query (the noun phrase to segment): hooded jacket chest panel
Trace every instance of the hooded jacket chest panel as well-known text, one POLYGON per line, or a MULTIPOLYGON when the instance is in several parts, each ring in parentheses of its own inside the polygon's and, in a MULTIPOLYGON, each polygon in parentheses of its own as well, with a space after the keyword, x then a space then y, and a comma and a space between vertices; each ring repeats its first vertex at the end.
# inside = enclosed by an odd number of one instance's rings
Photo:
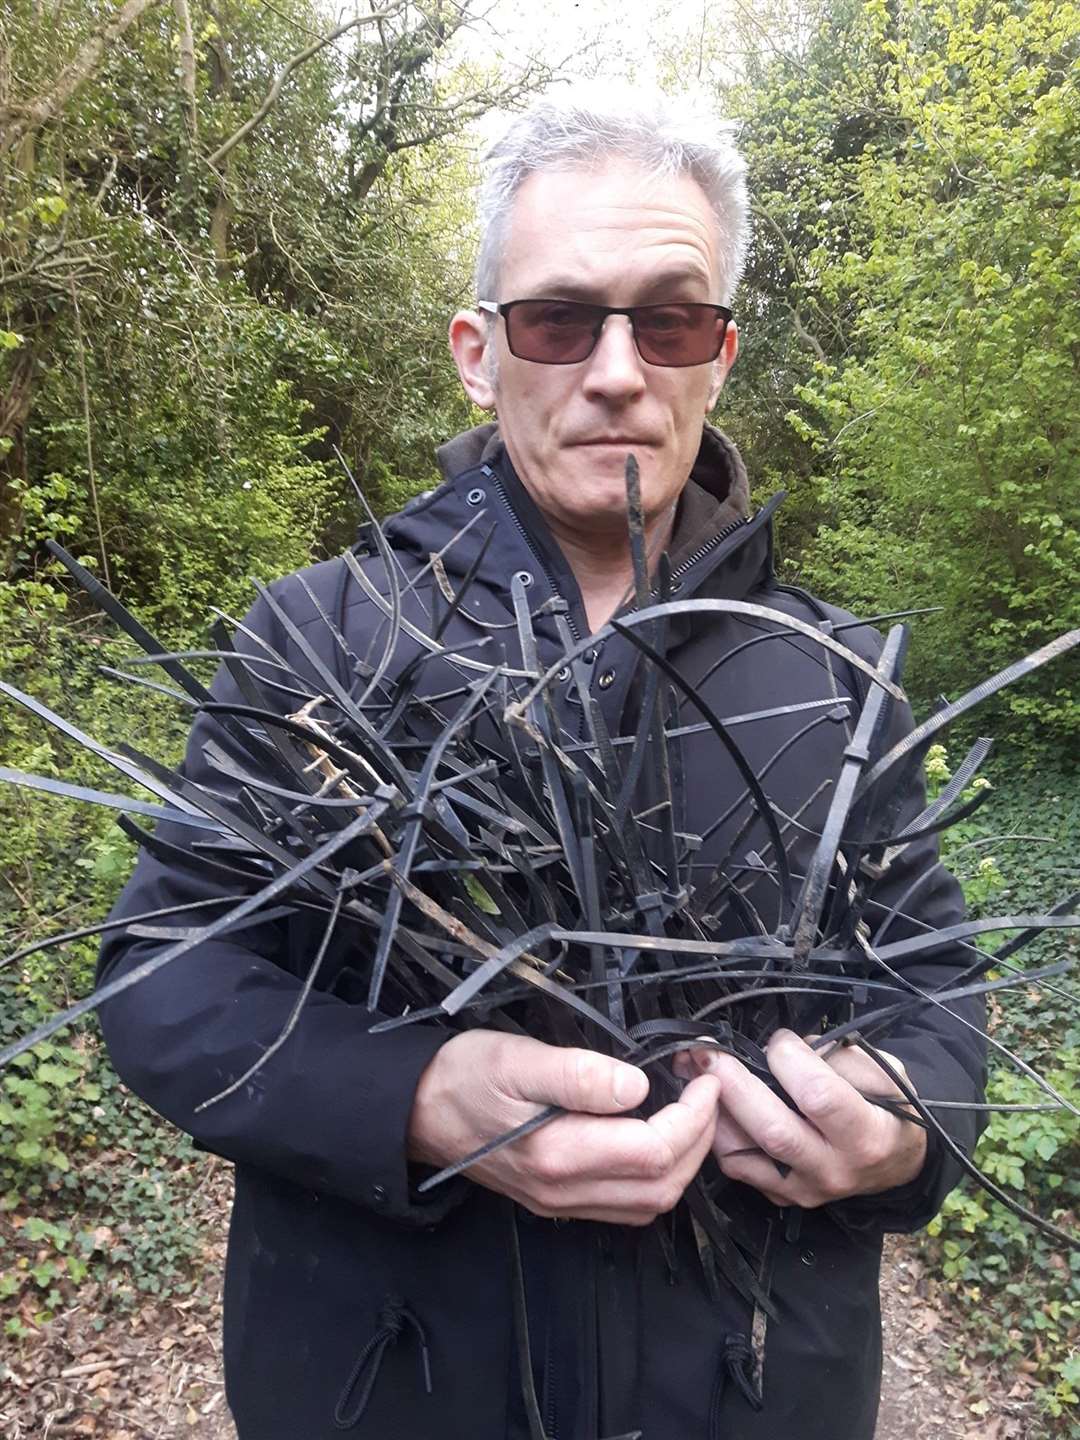
MULTIPOLYGON (((556 602, 576 638, 588 634, 579 588, 564 561, 561 565, 530 536, 510 503, 504 483, 490 466, 475 467, 440 488, 431 499, 393 519, 386 528, 387 539, 407 547, 398 551, 410 579, 448 539, 470 525, 469 530, 443 558, 450 587, 455 593, 479 552, 489 528, 496 527, 487 554, 442 639, 449 646, 488 641, 485 646, 464 652, 476 661, 522 668, 511 587, 515 575, 525 580, 539 658, 544 668, 554 665, 565 651, 550 602, 556 602)), ((633 649, 617 636, 591 647, 586 662, 597 698, 610 725, 615 725, 625 698, 633 649), (607 658, 613 651, 622 652, 617 666, 607 658), (611 674, 602 685, 599 679, 610 670, 611 674)), ((564 740, 577 740, 582 728, 581 706, 573 702, 569 671, 552 682, 548 690, 564 740)), ((449 660, 432 660, 425 665, 425 682, 420 693, 440 693, 479 675, 479 670, 464 673, 449 660)), ((347 602, 350 628, 361 632, 380 618, 373 613, 351 613, 356 603, 372 604, 354 589, 347 602)), ((414 590, 410 595, 408 617, 418 628, 430 629, 432 623, 414 590)), ((373 555, 362 562, 375 587, 386 592, 381 560, 373 555)), ((428 592, 435 580, 426 578, 421 583, 428 592)), ((396 654, 392 671, 401 668, 396 654)), ((448 603, 440 591, 439 604, 448 603)))
MULTIPOLYGON (((514 572, 528 569, 534 578, 528 592, 540 660, 545 667, 557 662, 564 648, 546 602, 562 592, 483 477, 472 474, 460 478, 402 519, 413 532, 408 550, 399 551, 409 578, 479 510, 490 509, 496 529, 486 560, 442 640, 453 647, 487 638, 488 647, 463 652, 480 663, 495 649, 501 662, 521 667, 510 585, 514 572), (479 488, 488 492, 471 505, 467 495, 479 488)), ((644 1286, 636 1304, 631 1292, 594 1293, 579 1261, 566 1265, 574 1246, 568 1233, 565 1244, 540 1245, 540 1267, 562 1276, 551 1296, 561 1317, 565 1306, 604 1304, 604 1334, 628 1338, 642 1324, 640 1389, 634 1406, 618 1419, 630 1428, 636 1403, 643 1405, 652 1432, 662 1434, 677 1391, 690 1430, 705 1407, 722 1337, 734 1318, 721 1316, 693 1281, 689 1266, 672 1301, 684 1334, 685 1369, 679 1386, 647 1361, 656 1336, 651 1318, 666 1280, 654 1256, 631 1287, 644 1286)), ((672 662, 694 683, 704 679, 704 697, 722 715, 828 695, 828 673, 814 655, 812 642, 789 653, 777 650, 783 639, 765 640, 706 677, 713 664, 758 631, 734 616, 679 616, 668 623, 672 662)), ((691 568, 678 597, 758 598, 771 606, 774 596, 754 591, 767 571, 767 516, 759 516, 691 568)), ((625 733, 624 717, 635 705, 644 671, 639 650, 616 633, 596 643, 588 669, 591 690, 613 734, 625 733)), ((716 738, 703 732, 683 740, 689 829, 705 828, 743 789, 735 768, 718 757, 716 738)), ((353 583, 344 595, 343 627, 356 653, 378 659, 386 617, 353 583)), ((826 766, 825 750, 796 744, 775 793, 786 809, 797 809, 805 793, 798 783, 826 766)), ((735 731, 756 768, 796 727, 793 721, 775 721, 735 731)), ((595 1431, 578 1431, 579 1402, 564 1391, 558 1375, 571 1361, 555 1354, 552 1378, 563 1420, 556 1429, 560 1440, 594 1440, 595 1431)), ((554 680, 548 690, 565 739, 583 734, 583 713, 567 680, 554 680)), ((435 694, 461 686, 482 672, 464 671, 446 659, 427 660, 419 693, 435 694)), ((486 516, 471 528, 459 555, 447 554, 447 578, 455 594, 487 531, 486 516)), ((431 627, 430 579, 405 599, 405 616, 426 633, 431 627)), ((705 868, 722 854, 746 809, 715 834, 699 858, 705 868)), ((401 636, 388 675, 397 674, 423 648, 414 638, 401 636)), ((376 589, 386 593, 381 561, 375 555, 362 562, 376 589)), ((685 700, 680 707, 679 723, 692 724, 701 718, 685 700)), ((533 1358, 543 1366, 545 1337, 537 1335, 533 1358)), ((444 715, 458 708, 460 697, 437 703, 444 715)), ((604 1406, 615 1405, 610 1384, 600 1385, 604 1406)), ((744 848, 763 844, 759 826, 744 848)), ((825 746, 829 757, 839 753, 843 740, 825 746)), ((528 1266, 534 1285, 539 1270, 534 1262, 528 1266)), ((619 1353, 608 1344, 608 1360, 619 1353)))
MULTIPOLYGON (((528 588, 539 658, 545 668, 557 663, 565 651, 547 602, 561 595, 485 466, 460 477, 388 524, 388 531, 408 531, 408 545, 398 550, 408 580, 478 512, 491 511, 496 529, 483 564, 442 638, 449 646, 485 645, 461 651, 479 667, 471 670, 439 656, 424 660, 417 691, 448 717, 462 704, 464 687, 481 676, 485 662, 522 668, 510 590, 512 574, 531 563, 533 582, 528 588)), ((679 673, 696 685, 717 715, 729 716, 784 704, 827 700, 850 674, 842 663, 831 674, 812 641, 780 634, 756 619, 722 614, 683 615, 668 620, 668 652, 679 673)), ((807 831, 823 820, 829 793, 814 794, 822 777, 836 772, 845 738, 843 726, 824 709, 731 728, 732 735, 756 772, 766 768, 766 790, 785 816, 799 817, 784 833, 792 873, 801 873, 812 843, 807 831)), ((738 842, 733 864, 756 868, 769 834, 753 811, 740 773, 709 732, 701 731, 672 742, 673 768, 684 775, 676 828, 706 840, 693 858, 692 883, 699 889, 712 883, 717 862, 738 842), (716 824, 741 796, 739 807, 716 824)), ((752 588, 768 576, 769 512, 760 512, 689 569, 678 598, 753 598, 771 607, 804 613, 804 607, 786 595, 752 588)), ((611 735, 632 733, 647 667, 639 650, 623 634, 610 634, 589 647, 582 668, 611 735)), ((323 610, 332 616, 339 597, 341 623, 353 651, 373 664, 381 654, 387 619, 351 579, 338 598, 339 562, 329 562, 310 573, 323 610)), ((584 712, 568 670, 547 685, 560 743, 575 748, 586 739, 584 712)), ((404 596, 403 615, 422 632, 432 629, 432 611, 448 603, 430 575, 404 596)), ((296 618, 330 664, 341 665, 342 658, 312 601, 295 604, 296 618)), ((487 528, 483 518, 463 537, 462 548, 446 578, 453 594, 480 551, 487 528)), ((780 918, 775 880, 763 875, 749 891, 770 929, 780 918)), ((401 633, 387 673, 392 678, 425 651, 419 640, 401 633)), ((361 561, 375 591, 388 592, 381 559, 376 554, 361 561)), ((687 696, 678 696, 678 725, 701 724, 701 715, 687 696)), ((501 738, 492 726, 482 725, 477 739, 501 755, 501 738)), ((580 604, 575 582, 561 578, 580 604)))
MULTIPOLYGON (((513 575, 531 565, 528 593, 540 663, 545 669, 558 663, 565 649, 548 602, 561 598, 584 614, 574 577, 531 541, 491 467, 481 466, 462 475, 387 524, 408 579, 415 578, 430 555, 481 516, 445 555, 447 588, 454 594, 480 553, 490 517, 495 529, 488 550, 442 640, 449 646, 485 644, 462 652, 477 662, 522 667, 510 588, 513 575)), ((740 523, 714 547, 705 547, 684 571, 678 598, 745 598, 769 573, 771 507, 740 523)), ((610 633, 586 648, 581 669, 588 676, 590 692, 612 736, 632 734, 647 666, 638 648, 622 634, 610 633)), ((676 825, 692 834, 703 834, 744 786, 734 766, 719 751, 714 737, 701 735, 682 741, 685 784, 676 825)), ((680 615, 667 621, 667 650, 678 669, 695 683, 725 654, 746 638, 745 626, 728 615, 680 615)), ((774 658, 741 674, 721 666, 703 692, 719 715, 749 709, 756 676, 772 677, 761 707, 789 698, 807 699, 807 692, 780 697, 774 658)), ((343 625, 355 652, 379 657, 386 618, 354 582, 346 591, 343 625)), ((425 660, 417 694, 436 697, 435 708, 448 717, 462 704, 462 688, 481 674, 440 657, 425 660)), ((546 687, 560 743, 576 748, 587 736, 584 711, 568 668, 564 668, 546 687)), ((431 630, 433 610, 448 603, 444 593, 434 594, 435 578, 427 575, 404 598, 403 613, 419 630, 431 630)), ((696 855, 694 878, 701 882, 725 850, 745 811, 741 809, 696 855)), ((394 676, 423 651, 416 639, 401 635, 388 674, 394 676)), ((374 554, 362 562, 375 590, 387 592, 381 558, 374 554)), ((483 725, 477 738, 500 754, 502 741, 493 727, 483 725)), ((680 699, 679 723, 692 725, 701 716, 684 696, 680 699)), ((761 845, 764 837, 755 831, 742 849, 761 845)), ((806 673, 824 678, 827 672, 811 664, 806 673)))
MULTIPOLYGON (((258 1105, 214 1107, 208 1114, 241 1130, 211 1147, 239 1159, 238 1195, 247 1201, 232 1229, 226 1347, 230 1394, 245 1440, 330 1440, 333 1403, 362 1343, 371 1335, 385 1288, 400 1290, 430 1329, 434 1396, 425 1393, 413 1347, 392 1352, 358 1434, 420 1440, 439 1432, 451 1440, 510 1440, 501 1378, 511 1367, 510 1280, 500 1201, 479 1191, 455 1208, 419 1219, 408 1200, 399 1149, 375 1136, 407 1090, 348 1035, 346 1045, 308 1042, 304 1067, 333 1079, 333 1087, 289 1090, 287 1097, 303 1124, 260 1126, 271 1112, 272 1082, 258 1105), (370 1202, 374 1178, 402 1191, 390 1215, 370 1202), (252 1250, 268 1216, 280 1241, 252 1250), (314 1252, 322 1258, 316 1272, 305 1267, 314 1252)), ((800 1241, 779 1247, 774 1293, 783 1317, 767 1331, 766 1409, 755 1416, 738 1393, 724 1394, 720 1439, 870 1440, 878 1361, 874 1247, 842 1235, 827 1213, 805 1215, 800 1241)), ((560 1267, 569 1301, 593 1308, 612 1344, 600 1354, 599 1402, 604 1429, 582 1430, 560 1415, 557 1440, 588 1440, 641 1427, 647 1440, 705 1440, 710 1388, 727 1320, 697 1287, 691 1262, 677 1285, 669 1285, 661 1256, 645 1248, 640 1266, 617 1254, 608 1285, 594 1285, 575 1245, 592 1227, 538 1222, 540 1266, 560 1267), (608 1361, 638 1368, 638 1392, 622 1407, 608 1361)), ((154 1043, 136 1057, 137 1039, 159 992, 136 985, 113 1003, 123 1006, 139 998, 143 1011, 114 1024, 110 1045, 126 1044, 126 1060, 165 1113, 187 1113, 221 1082, 205 1035, 221 1014, 252 998, 247 967, 241 991, 231 987, 236 951, 254 943, 250 933, 214 947, 213 963, 164 969, 181 1022, 152 1015, 154 1043)), ((381 614, 336 559, 274 584, 272 591, 343 683, 350 663, 319 616, 320 609, 345 630, 355 655, 379 659, 381 614)), ((707 694, 721 715, 752 708, 773 683, 788 701, 821 694, 829 681, 812 641, 786 639, 783 651, 766 642, 720 669, 707 694)), ((949 1033, 932 1013, 897 1044, 922 1093, 976 1099, 978 1061, 965 1034, 949 1033)), ((463 509, 451 486, 413 507, 403 523, 417 542, 399 552, 411 576, 447 541, 463 509)), ((676 663, 695 682, 733 635, 712 622, 673 636, 676 663)), ((475 616, 508 624, 511 551, 495 536, 491 575, 477 585, 475 616)), ((162 905, 182 877, 142 858, 128 914, 162 905)), ((307 675, 308 666, 261 601, 248 619, 251 628, 307 675)), ((960 918, 946 886, 922 888, 919 924, 947 925, 960 918)), ((718 788, 715 763, 705 756, 691 767, 690 800, 714 812, 718 788)), ((963 955, 952 968, 923 966, 913 979, 933 989, 967 965, 963 955)), ((456 615, 445 638, 459 647, 486 632, 456 615)), ((753 576, 741 593, 813 619, 803 604, 753 590, 753 576)), ((423 673, 433 690, 446 674, 459 685, 465 672, 433 659, 423 673)), ((923 1214, 927 1200, 905 1197, 895 1213, 905 1229, 923 1214)), ((403 636, 389 673, 392 677, 422 647, 403 636)), ((616 727, 621 684, 596 692, 616 727)), ((425 632, 431 620, 410 595, 405 612, 425 632)), ((307 1006, 304 1015, 341 1013, 351 1023, 347 1007, 307 1006)), ((710 570, 709 584, 726 584, 736 568, 710 570)), ((376 558, 363 562, 379 590, 381 564, 376 558)), ((872 1230, 881 1217, 871 1211, 853 1222, 872 1230)), ((109 963, 137 962, 140 943, 109 963)), ((976 1134, 958 1129, 956 1138, 970 1152, 976 1134)), ((314 938, 308 934, 298 953, 310 958, 314 938)), ((298 1034, 281 1059, 296 1057, 298 1034)), ((775 797, 786 804, 787 779, 775 797)), ((817 764, 807 750, 803 770, 817 764)))

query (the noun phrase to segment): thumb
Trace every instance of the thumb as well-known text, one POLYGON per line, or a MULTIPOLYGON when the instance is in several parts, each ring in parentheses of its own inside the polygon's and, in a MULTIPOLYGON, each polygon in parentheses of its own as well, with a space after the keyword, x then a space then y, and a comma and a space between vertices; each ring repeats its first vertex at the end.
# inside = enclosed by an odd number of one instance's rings
POLYGON ((702 1075, 688 1084, 679 1100, 661 1109, 649 1119, 648 1125, 668 1143, 674 1163, 700 1145, 702 1156, 716 1133, 720 1088, 718 1080, 713 1075, 702 1075))
POLYGON ((649 1090, 649 1080, 643 1071, 625 1062, 587 1049, 552 1046, 533 1041, 530 1046, 516 1051, 512 1072, 503 1078, 518 1098, 561 1107, 569 1111, 602 1115, 621 1113, 641 1105, 649 1090))
POLYGON ((905 1064, 900 1058, 885 1050, 881 1049, 877 1052, 887 1064, 891 1066, 907 1083, 911 1083, 905 1064))

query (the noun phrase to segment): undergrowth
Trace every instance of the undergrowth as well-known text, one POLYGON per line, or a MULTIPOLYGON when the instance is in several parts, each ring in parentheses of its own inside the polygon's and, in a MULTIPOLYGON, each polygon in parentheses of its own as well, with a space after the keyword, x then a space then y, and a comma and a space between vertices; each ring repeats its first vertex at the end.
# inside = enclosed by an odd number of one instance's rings
MULTIPOLYGON (((96 1312, 98 1327, 108 1312, 133 1305, 145 1294, 184 1294, 193 1284, 201 1239, 185 1203, 202 1170, 193 1147, 126 1090, 110 1067, 93 1020, 18 1058, 0 1077, 0 1312, 8 1345, 29 1339, 59 1312, 79 1303, 96 1312)), ((93 923, 107 913, 133 861, 135 847, 115 825, 115 812, 0 784, 0 956, 7 956, 53 934, 93 923)), ((4 607, 14 587, 0 586, 0 619, 6 622, 0 647, 4 678, 81 725, 108 746, 126 741, 170 762, 181 755, 188 717, 162 697, 101 675, 101 663, 123 668, 132 646, 62 614, 64 596, 43 586, 35 598, 22 586, 18 606, 4 607)), ((98 941, 90 937, 33 954, 0 971, 0 1046, 91 989, 98 941)), ((3 764, 112 791, 127 788, 123 776, 3 699, 3 764)))
MULTIPOLYGON (((967 1181, 950 1195, 923 1241, 930 1270, 937 1273, 961 1322, 969 1357, 991 1361, 1038 1382, 1037 1398, 1050 1434, 1080 1437, 1080 1253, 1067 1251, 967 1181)), ((963 882, 973 914, 1032 914, 1045 911, 1080 887, 1080 777, 1041 770, 1010 772, 1007 768, 988 804, 943 839, 944 858, 963 882)), ((1080 1228, 1080 1119, 1065 1109, 1035 1113, 1000 1112, 992 1116, 974 1157, 988 1175, 1023 1204, 1073 1234, 1080 1228)), ((1006 990, 990 1004, 989 1027, 992 1038, 1034 1066, 1073 1106, 1080 1108, 1080 987, 1074 977, 1006 990)), ((999 1104, 1038 1104, 1049 1098, 1000 1055, 991 1052, 988 1099, 999 1104)), ((1027 971, 1077 955, 1077 931, 1047 932, 1015 959, 1027 971)), ((988 950, 1004 937, 982 937, 988 950)), ((945 769, 943 753, 931 759, 945 769)))

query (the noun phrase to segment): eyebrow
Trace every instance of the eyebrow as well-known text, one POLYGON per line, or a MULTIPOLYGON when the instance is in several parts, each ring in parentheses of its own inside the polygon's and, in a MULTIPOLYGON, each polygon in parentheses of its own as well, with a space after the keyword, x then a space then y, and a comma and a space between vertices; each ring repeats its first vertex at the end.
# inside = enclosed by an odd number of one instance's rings
MULTIPOLYGON (((551 275, 534 284, 529 295, 538 298, 562 298, 594 303, 603 303, 602 288, 576 278, 555 275, 551 275)), ((664 291, 675 290, 682 286, 704 283, 709 288, 709 278, 703 268, 681 268, 661 273, 647 279, 638 298, 659 295, 664 291)))

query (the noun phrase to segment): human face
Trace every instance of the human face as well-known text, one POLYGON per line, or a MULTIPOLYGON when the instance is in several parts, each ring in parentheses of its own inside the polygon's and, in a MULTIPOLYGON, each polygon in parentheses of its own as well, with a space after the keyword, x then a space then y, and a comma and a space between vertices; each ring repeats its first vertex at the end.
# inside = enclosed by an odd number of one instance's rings
MULTIPOLYGON (((495 380, 492 393, 502 436, 518 475, 557 533, 570 531, 584 541, 590 533, 626 531, 625 460, 631 452, 639 463, 646 521, 669 512, 686 481, 699 447, 704 417, 714 404, 738 345, 731 325, 719 361, 686 368, 653 367, 639 357, 626 316, 609 316, 593 353, 580 363, 554 366, 521 360, 509 353, 502 320, 492 326, 488 343, 495 347, 495 380)), ((688 175, 662 181, 622 162, 596 171, 540 172, 522 185, 510 216, 497 298, 502 301, 524 298, 563 298, 617 306, 676 300, 718 302, 721 296, 716 222, 702 188, 688 175)))

